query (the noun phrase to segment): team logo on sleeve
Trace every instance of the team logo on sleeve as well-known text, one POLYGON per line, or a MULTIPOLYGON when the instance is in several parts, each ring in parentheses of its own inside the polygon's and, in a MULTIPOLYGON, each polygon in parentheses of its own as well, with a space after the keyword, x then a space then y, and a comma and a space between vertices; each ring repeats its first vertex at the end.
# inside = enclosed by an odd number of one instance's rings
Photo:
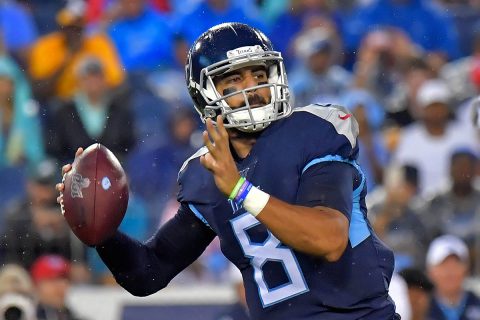
POLYGON ((82 189, 89 187, 91 181, 87 178, 83 178, 81 174, 75 173, 72 177, 71 194, 72 198, 83 198, 82 189))

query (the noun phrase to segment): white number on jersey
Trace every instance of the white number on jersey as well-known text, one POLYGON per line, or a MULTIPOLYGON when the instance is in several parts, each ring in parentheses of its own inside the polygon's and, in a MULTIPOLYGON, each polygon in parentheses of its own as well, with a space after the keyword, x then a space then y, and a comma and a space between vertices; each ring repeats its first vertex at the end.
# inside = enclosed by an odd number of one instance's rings
POLYGON ((291 249, 280 246, 280 241, 268 230, 268 236, 264 243, 252 243, 247 235, 246 230, 259 224, 258 220, 248 213, 246 213, 230 221, 234 232, 244 252, 245 256, 251 259, 251 264, 254 270, 254 278, 259 290, 259 294, 264 308, 306 292, 309 290, 305 281, 299 265, 291 249), (269 288, 263 276, 262 266, 268 261, 277 261, 282 263, 290 282, 274 288, 269 288))

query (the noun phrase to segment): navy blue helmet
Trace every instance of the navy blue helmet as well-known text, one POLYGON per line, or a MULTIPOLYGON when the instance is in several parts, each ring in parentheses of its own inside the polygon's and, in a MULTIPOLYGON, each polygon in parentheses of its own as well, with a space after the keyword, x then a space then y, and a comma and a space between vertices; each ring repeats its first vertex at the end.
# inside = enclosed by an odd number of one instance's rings
POLYGON ((213 119, 221 113, 226 121, 225 126, 247 132, 262 130, 272 122, 290 115, 291 109, 289 102, 290 96, 284 64, 280 52, 274 51, 270 41, 262 32, 245 24, 237 23, 223 23, 209 29, 196 40, 189 51, 186 67, 186 80, 188 89, 194 103, 195 108, 204 122, 208 117, 213 119), (213 79, 218 76, 230 71, 253 65, 265 65, 269 82, 233 92, 224 95, 216 90, 213 79), (248 92, 266 87, 270 89, 271 97, 270 102, 261 107, 251 108, 247 98, 248 92), (225 99, 238 94, 243 95, 245 102, 243 107, 232 109, 225 99))

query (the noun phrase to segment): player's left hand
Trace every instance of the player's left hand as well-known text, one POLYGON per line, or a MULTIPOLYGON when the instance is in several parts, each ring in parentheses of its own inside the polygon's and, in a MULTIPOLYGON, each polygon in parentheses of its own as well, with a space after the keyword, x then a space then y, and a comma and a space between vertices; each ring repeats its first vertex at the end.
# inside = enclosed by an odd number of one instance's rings
POLYGON ((207 119, 206 124, 207 130, 203 132, 203 139, 205 145, 210 152, 200 157, 201 164, 213 174, 215 182, 219 190, 228 197, 240 178, 240 174, 239 173, 232 155, 230 151, 229 140, 229 135, 223 123, 223 117, 219 115, 216 119, 216 128, 212 123, 211 119, 207 119))

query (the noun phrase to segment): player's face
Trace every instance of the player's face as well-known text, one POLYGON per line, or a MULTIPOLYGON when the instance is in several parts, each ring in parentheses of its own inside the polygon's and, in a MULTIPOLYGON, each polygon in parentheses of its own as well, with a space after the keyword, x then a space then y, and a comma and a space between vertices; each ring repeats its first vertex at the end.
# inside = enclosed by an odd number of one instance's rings
MULTIPOLYGON (((266 67, 262 66, 249 66, 223 74, 215 79, 215 85, 218 92, 224 96, 237 91, 268 83, 268 77, 266 67)), ((270 88, 266 87, 253 90, 246 91, 249 104, 251 108, 260 107, 270 103, 271 97, 270 88)), ((243 94, 239 93, 230 97, 225 100, 232 109, 242 107, 246 105, 245 99, 243 94)))

